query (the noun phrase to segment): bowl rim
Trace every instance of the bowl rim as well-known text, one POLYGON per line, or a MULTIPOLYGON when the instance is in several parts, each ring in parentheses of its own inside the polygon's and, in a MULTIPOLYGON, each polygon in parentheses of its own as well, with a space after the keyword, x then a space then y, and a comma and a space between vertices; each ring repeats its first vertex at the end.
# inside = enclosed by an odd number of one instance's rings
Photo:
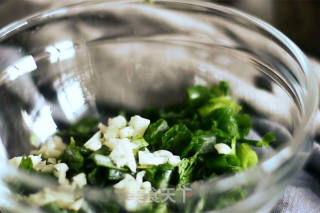
MULTIPOLYGON (((318 104, 318 88, 315 74, 312 70, 307 58, 304 54, 289 38, 269 24, 257 18, 235 9, 209 2, 198 0, 154 0, 153 4, 162 3, 166 3, 183 4, 189 6, 197 6, 215 10, 222 12, 227 15, 231 15, 246 21, 251 24, 264 30, 286 48, 286 52, 289 52, 291 57, 296 61, 300 69, 304 72, 306 83, 304 90, 305 96, 301 98, 303 99, 305 111, 303 112, 301 121, 298 125, 297 129, 294 133, 289 145, 285 146, 271 156, 262 160, 253 168, 239 173, 235 175, 215 179, 213 185, 211 181, 202 181, 204 182, 200 188, 200 190, 207 191, 206 187, 210 186, 210 190, 226 191, 237 185, 247 183, 249 179, 252 180, 256 180, 277 170, 267 171, 264 165, 276 159, 283 163, 287 161, 298 152, 301 147, 305 144, 306 134, 309 131, 313 132, 313 123, 318 104), (260 176, 256 174, 261 173, 260 176)), ((54 19, 58 16, 65 15, 72 9, 86 5, 94 5, 105 4, 112 5, 117 4, 140 3, 145 2, 145 0, 95 0, 91 1, 84 1, 73 4, 67 4, 61 7, 51 9, 43 11, 14 22, 0 29, 0 43, 5 39, 17 32, 30 26, 35 20, 40 22, 47 20, 54 19)), ((14 171, 8 168, 8 171, 18 174, 23 173, 20 171, 14 171)))

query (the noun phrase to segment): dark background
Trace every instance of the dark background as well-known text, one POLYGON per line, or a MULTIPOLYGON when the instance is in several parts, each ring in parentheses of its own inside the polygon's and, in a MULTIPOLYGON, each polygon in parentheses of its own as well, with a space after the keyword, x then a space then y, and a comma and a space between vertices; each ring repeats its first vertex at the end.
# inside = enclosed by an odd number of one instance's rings
POLYGON ((320 58, 320 0, 226 0, 217 2, 239 9, 262 19, 266 21, 274 26, 289 37, 291 39, 302 49, 308 54, 320 58))
MULTIPOLYGON (((320 0, 211 0, 209 1, 229 6, 239 9, 262 19, 273 25, 285 34, 297 44, 302 49, 309 55, 320 58, 320 0)), ((21 18, 40 10, 58 6, 67 3, 74 3, 82 0, 0 0, 0 27, 1 27, 13 21, 21 18)))

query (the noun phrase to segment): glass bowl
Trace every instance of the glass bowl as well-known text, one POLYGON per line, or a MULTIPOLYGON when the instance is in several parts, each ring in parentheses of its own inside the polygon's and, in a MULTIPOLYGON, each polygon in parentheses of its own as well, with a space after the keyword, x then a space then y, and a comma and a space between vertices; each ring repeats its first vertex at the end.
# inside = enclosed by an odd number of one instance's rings
MULTIPOLYGON (((277 200, 286 186, 301 169, 310 151, 313 134, 313 119, 318 101, 316 78, 310 68, 306 58, 299 48, 280 32, 262 21, 238 11, 210 3, 186 0, 156 0, 151 3, 141 0, 90 1, 40 13, 14 23, 0 30, 0 101, 1 170, 0 203, 3 212, 36 212, 41 210, 24 200, 12 187, 12 182, 23 184, 33 189, 58 186, 46 179, 19 171, 7 165, 6 159, 29 152, 35 143, 42 143, 49 138, 58 130, 70 125, 87 116, 94 116, 104 123, 108 117, 116 115, 122 109, 137 113, 146 106, 164 106, 181 101, 185 96, 184 91, 187 86, 198 84, 213 84, 225 79, 230 83, 232 96, 244 106, 244 111, 250 114, 253 122, 253 130, 249 137, 256 138, 271 130, 276 136, 277 140, 268 151, 259 149, 260 163, 252 169, 233 175, 224 176, 208 181, 195 182, 182 193, 175 193, 174 201, 168 203, 167 208, 172 212, 192 212, 203 211, 226 212, 264 212, 270 210, 277 200)), ((83 207, 88 212, 110 211, 110 204, 117 204, 119 200, 112 190, 87 187, 83 193, 85 200, 83 207)))

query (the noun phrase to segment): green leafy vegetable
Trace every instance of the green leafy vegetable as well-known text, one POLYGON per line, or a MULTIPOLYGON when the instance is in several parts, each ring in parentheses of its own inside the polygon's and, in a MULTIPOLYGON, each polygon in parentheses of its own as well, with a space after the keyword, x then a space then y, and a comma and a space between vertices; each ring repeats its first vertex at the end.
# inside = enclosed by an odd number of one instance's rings
POLYGON ((161 138, 165 131, 169 129, 168 123, 163 119, 160 119, 154 123, 150 124, 144 135, 145 140, 150 144, 150 147, 152 151, 158 149, 161 145, 161 138))
POLYGON ((24 170, 25 171, 29 172, 33 172, 36 170, 34 170, 32 161, 30 157, 23 156, 19 166, 19 168, 24 170))
POLYGON ((267 147, 269 147, 269 145, 270 143, 275 141, 276 139, 274 135, 270 132, 266 134, 265 134, 262 139, 262 144, 267 147))
POLYGON ((57 133, 58 136, 60 136, 66 140, 67 140, 72 137, 74 138, 77 143, 77 145, 82 145, 93 136, 97 129, 98 120, 96 118, 90 117, 88 117, 81 120, 69 128, 65 130, 62 130, 57 133))
POLYGON ((142 113, 142 117, 148 118, 151 122, 151 125, 154 121, 155 123, 160 117, 160 110, 156 108, 151 107, 147 107, 142 113))
POLYGON ((210 117, 215 121, 214 126, 219 129, 223 131, 227 137, 232 138, 238 136, 239 136, 239 131, 237 122, 234 116, 234 112, 235 113, 233 109, 229 107, 224 107, 226 108, 220 108, 213 111, 210 117))
POLYGON ((234 113, 237 113, 241 110, 241 106, 236 103, 230 96, 220 96, 218 97, 214 97, 209 100, 208 104, 205 105, 198 110, 201 117, 203 117, 203 118, 208 116, 214 111, 221 108, 231 108, 234 113))
POLYGON ((19 168, 27 172, 32 172, 34 174, 42 176, 42 177, 53 178, 55 179, 54 175, 50 173, 46 172, 42 172, 38 171, 35 170, 31 159, 30 157, 23 156, 20 163, 19 168))
POLYGON ((62 156, 62 161, 66 163, 69 167, 71 171, 73 171, 77 173, 80 172, 84 162, 84 156, 82 155, 78 146, 76 146, 75 140, 71 137, 69 146, 67 147, 62 156))
POLYGON ((250 117, 246 114, 239 114, 235 116, 236 122, 237 120, 238 127, 240 138, 243 138, 248 135, 250 130, 252 126, 250 117))
POLYGON ((87 178, 89 184, 95 186, 100 186, 102 187, 106 185, 107 181, 108 181, 106 177, 108 176, 108 169, 106 168, 101 167, 97 167, 93 169, 88 173, 87 178))
POLYGON ((186 211, 184 212, 189 213, 199 213, 203 212, 205 205, 206 199, 203 197, 199 197, 201 198, 195 198, 190 201, 187 202, 186 211))
POLYGON ((213 85, 211 89, 213 95, 216 96, 228 96, 229 94, 229 85, 226 81, 222 81, 218 84, 220 85, 213 85))
POLYGON ((164 203, 158 203, 160 204, 156 204, 156 206, 151 210, 155 213, 170 213, 170 211, 168 209, 166 204, 164 203))
POLYGON ((151 185, 156 188, 167 188, 171 179, 171 176, 173 172, 174 166, 173 166, 169 164, 162 164, 164 165, 155 166, 145 169, 146 173, 144 177, 144 179, 152 183, 151 184, 151 185))
POLYGON ((237 152, 237 156, 239 157, 241 164, 242 168, 246 169, 252 167, 256 165, 258 161, 258 157, 256 153, 250 146, 251 145, 245 144, 247 143, 243 143, 238 147, 237 152))
POLYGON ((202 105, 205 103, 206 103, 210 96, 210 93, 208 88, 204 86, 199 85, 197 86, 190 87, 187 89, 188 99, 188 104, 193 107, 197 107, 202 105))
POLYGON ((236 155, 232 154, 229 154, 225 155, 221 155, 213 157, 207 157, 207 159, 205 163, 205 167, 215 172, 216 173, 220 174, 228 172, 236 172, 240 170, 241 168, 241 164, 239 159, 236 155))
MULTIPOLYGON (((137 172, 146 171, 142 181, 149 181, 158 191, 170 187, 180 189, 189 185, 195 181, 212 179, 219 175, 238 172, 255 166, 258 162, 258 156, 251 146, 262 147, 268 147, 270 143, 276 140, 275 136, 271 133, 264 134, 261 141, 246 139, 252 127, 250 116, 241 112, 241 106, 229 95, 230 89, 227 82, 222 81, 217 85, 210 87, 199 85, 189 87, 186 91, 186 99, 181 103, 162 108, 155 108, 149 107, 143 111, 142 116, 149 119, 151 123, 146 130, 143 136, 126 138, 135 145, 128 149, 133 150, 135 159, 130 158, 130 164, 134 159, 137 166, 137 172), (138 151, 153 151, 164 150, 171 151, 175 156, 168 152, 148 153, 151 163, 139 165, 138 151), (154 162, 152 158, 157 158, 154 162)), ((96 151, 89 150, 83 145, 96 133, 98 121, 93 118, 86 118, 67 129, 61 131, 57 134, 62 137, 64 141, 71 140, 69 144, 57 161, 66 163, 69 168, 67 172, 67 178, 70 183, 72 177, 80 173, 84 173, 88 184, 97 187, 108 187, 124 179, 127 173, 135 178, 136 174, 126 167, 117 168, 117 161, 109 156, 113 150, 109 148, 117 145, 126 150, 125 144, 114 144, 117 140, 112 141, 101 133, 101 148, 96 151)), ((216 198, 215 202, 208 202, 202 197, 190 198, 189 204, 183 209, 187 212, 198 212, 222 208, 241 199, 246 195, 246 191, 242 189, 236 189, 216 198)), ((174 208, 169 203, 154 203, 138 210, 138 212, 177 212, 182 209, 174 208)), ((60 208, 56 203, 51 203, 41 207, 43 211, 51 213, 69 213, 76 212, 60 208)), ((38 173, 33 167, 31 158, 23 156, 19 167, 25 171, 38 173)), ((20 190, 22 194, 28 195, 37 191, 28 188, 19 183, 11 185, 12 189, 20 190)), ((116 202, 105 205, 101 205, 106 212, 123 212, 116 202)), ((122 160, 128 160, 123 152, 115 153, 122 160)), ((119 136, 120 129, 116 129, 114 134, 119 136)), ((122 111, 122 115, 128 115, 131 113, 122 111)), ((114 123, 121 125, 121 119, 114 123)), ((99 147, 99 141, 95 141, 99 147)))
POLYGON ((51 213, 77 213, 78 211, 64 209, 60 208, 57 204, 53 203, 49 203, 51 204, 47 204, 41 207, 41 208, 44 212, 51 213))
POLYGON ((214 149, 214 145, 216 142, 216 137, 214 133, 210 131, 197 130, 192 136, 190 144, 185 148, 181 156, 182 158, 186 157, 190 157, 192 156, 199 151, 203 153, 210 152, 214 149))
POLYGON ((194 181, 195 175, 196 162, 198 157, 198 154, 197 154, 190 158, 186 158, 182 159, 178 166, 178 172, 179 178, 177 187, 181 187, 186 185, 194 181))
POLYGON ((240 139, 239 142, 245 143, 253 146, 260 147, 264 146, 268 148, 270 143, 276 141, 276 139, 274 135, 273 134, 269 132, 270 133, 268 133, 263 136, 261 141, 255 140, 243 139, 245 138, 240 139))
POLYGON ((162 144, 161 149, 169 150, 170 151, 176 155, 181 155, 184 148, 186 146, 190 143, 192 133, 191 132, 184 124, 177 124, 170 128, 162 137, 162 144))

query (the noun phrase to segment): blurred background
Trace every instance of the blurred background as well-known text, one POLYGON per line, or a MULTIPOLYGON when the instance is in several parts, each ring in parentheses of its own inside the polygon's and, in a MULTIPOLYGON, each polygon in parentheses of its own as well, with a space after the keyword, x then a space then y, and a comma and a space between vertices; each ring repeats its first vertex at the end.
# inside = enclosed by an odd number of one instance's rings
MULTIPOLYGON (((262 19, 276 27, 290 38, 302 49, 309 55, 320 59, 320 0, 215 0, 210 1, 239 9, 262 19)), ((0 0, 0 28, 13 21, 22 18, 38 11, 59 6, 68 3, 76 3, 84 0, 0 0)))

